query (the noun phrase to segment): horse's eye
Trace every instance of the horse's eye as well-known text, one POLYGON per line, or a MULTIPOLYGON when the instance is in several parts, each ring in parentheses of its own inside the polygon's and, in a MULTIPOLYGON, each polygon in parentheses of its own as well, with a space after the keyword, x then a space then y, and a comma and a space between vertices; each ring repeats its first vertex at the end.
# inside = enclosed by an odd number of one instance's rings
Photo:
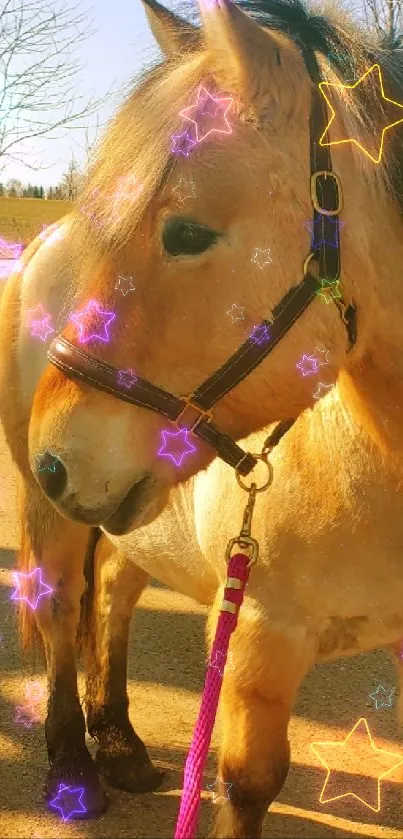
POLYGON ((193 221, 179 217, 169 219, 165 224, 162 235, 163 246, 169 254, 174 255, 188 254, 189 255, 201 253, 209 248, 217 241, 219 234, 211 228, 193 221))

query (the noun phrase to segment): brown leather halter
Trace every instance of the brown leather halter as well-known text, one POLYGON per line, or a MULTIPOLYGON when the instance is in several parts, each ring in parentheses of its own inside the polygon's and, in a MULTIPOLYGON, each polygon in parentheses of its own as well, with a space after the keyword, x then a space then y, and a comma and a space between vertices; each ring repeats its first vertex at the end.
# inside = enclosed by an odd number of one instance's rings
MULTIPOLYGON (((230 391, 263 361, 301 315, 320 290, 337 282, 340 274, 339 222, 338 217, 342 205, 341 186, 338 176, 333 173, 329 146, 319 146, 317 140, 323 133, 328 123, 326 104, 318 88, 321 77, 315 54, 299 43, 308 72, 313 82, 310 122, 310 164, 311 174, 310 189, 313 208, 314 229, 319 230, 321 241, 305 260, 302 282, 288 291, 274 309, 270 320, 263 320, 258 328, 269 328, 270 340, 259 345, 250 336, 225 363, 189 396, 176 396, 138 377, 129 390, 118 381, 118 369, 96 358, 60 335, 53 340, 48 351, 48 360, 68 377, 80 380, 123 401, 152 410, 166 417, 179 428, 184 427, 214 448, 221 459, 237 470, 238 475, 246 476, 257 463, 256 457, 243 451, 230 437, 216 428, 212 421, 211 407, 230 391), (310 273, 309 266, 312 259, 318 263, 319 278, 310 273), (333 236, 338 247, 328 244, 333 236)), ((356 340, 356 309, 354 305, 347 305, 341 299, 334 299, 347 329, 350 349, 356 340)), ((286 431, 289 421, 283 425, 286 431)))

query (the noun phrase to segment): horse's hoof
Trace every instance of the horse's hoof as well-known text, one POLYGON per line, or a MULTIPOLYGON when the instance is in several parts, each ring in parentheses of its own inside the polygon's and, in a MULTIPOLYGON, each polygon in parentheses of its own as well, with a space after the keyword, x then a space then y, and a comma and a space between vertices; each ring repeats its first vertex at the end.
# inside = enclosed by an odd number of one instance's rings
POLYGON ((93 761, 88 754, 90 761, 86 758, 81 765, 77 757, 74 761, 57 760, 53 763, 47 775, 45 787, 45 799, 47 803, 48 810, 66 821, 96 818, 100 816, 106 811, 108 804, 108 798, 102 787, 93 761), (79 793, 82 788, 84 793, 79 793))
POLYGON ((165 775, 165 772, 158 770, 147 756, 140 761, 134 754, 130 755, 110 756, 99 748, 96 754, 96 765, 100 773, 110 786, 129 792, 137 793, 152 792, 159 788, 165 775))

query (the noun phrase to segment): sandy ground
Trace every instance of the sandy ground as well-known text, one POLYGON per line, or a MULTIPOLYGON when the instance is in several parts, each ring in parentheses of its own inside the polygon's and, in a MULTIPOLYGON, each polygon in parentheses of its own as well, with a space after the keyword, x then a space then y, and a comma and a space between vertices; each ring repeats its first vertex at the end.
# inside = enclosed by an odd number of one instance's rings
MULTIPOLYGON (((45 685, 44 668, 33 670, 19 653, 14 604, 9 600, 13 589, 12 572, 18 540, 15 499, 15 473, 1 433, 0 438, 0 839, 82 837, 86 839, 172 839, 178 809, 184 761, 197 714, 204 673, 204 608, 154 581, 142 595, 131 632, 128 671, 132 722, 156 763, 168 771, 161 790, 155 794, 134 795, 109 788, 109 810, 99 820, 65 823, 45 810, 42 800, 42 788, 47 762, 44 738, 45 698, 40 701, 40 722, 29 728, 15 721, 16 705, 23 703, 26 683, 34 678, 45 685)), ((395 699, 399 690, 390 654, 381 651, 314 668, 302 685, 290 726, 292 765, 285 786, 266 819, 264 837, 322 839, 330 837, 403 837, 402 797, 403 764, 380 783, 380 809, 377 813, 351 795, 325 804, 318 803, 327 772, 309 746, 316 741, 343 740, 361 716, 366 718, 376 746, 403 756, 403 745, 397 722, 395 699), (375 709, 375 702, 369 696, 380 684, 395 691, 392 707, 375 709)), ((373 754, 358 747, 349 762, 341 759, 333 776, 333 796, 344 794, 349 788, 376 807, 378 769, 373 754)), ((216 780, 216 750, 219 739, 218 721, 206 770, 198 837, 206 837, 215 804, 206 786, 216 780)), ((80 695, 85 686, 80 672, 80 695)))

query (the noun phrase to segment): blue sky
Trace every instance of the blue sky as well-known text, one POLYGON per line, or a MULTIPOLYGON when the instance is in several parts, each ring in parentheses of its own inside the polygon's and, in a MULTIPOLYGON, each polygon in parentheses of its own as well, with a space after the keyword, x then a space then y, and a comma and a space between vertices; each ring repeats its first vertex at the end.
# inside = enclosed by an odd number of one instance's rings
MULTIPOLYGON (((95 0, 93 7, 83 0, 75 0, 78 11, 88 10, 94 33, 89 39, 78 45, 76 56, 79 62, 85 66, 82 71, 80 93, 87 99, 101 97, 111 89, 116 90, 153 58, 158 58, 159 50, 149 28, 141 0, 95 0)), ((85 145, 84 131, 73 127, 63 138, 63 132, 58 132, 59 139, 39 139, 31 141, 26 149, 18 149, 20 159, 26 154, 26 159, 36 166, 47 166, 36 173, 17 163, 11 162, 4 167, 0 174, 0 180, 5 182, 13 176, 25 183, 57 185, 73 152, 78 162, 83 162, 86 153, 79 147, 85 145)), ((113 114, 120 97, 116 97, 99 111, 100 126, 113 114)), ((96 129, 96 116, 91 116, 89 121, 93 136, 96 129)), ((173 8, 174 2, 164 4, 173 8)))

